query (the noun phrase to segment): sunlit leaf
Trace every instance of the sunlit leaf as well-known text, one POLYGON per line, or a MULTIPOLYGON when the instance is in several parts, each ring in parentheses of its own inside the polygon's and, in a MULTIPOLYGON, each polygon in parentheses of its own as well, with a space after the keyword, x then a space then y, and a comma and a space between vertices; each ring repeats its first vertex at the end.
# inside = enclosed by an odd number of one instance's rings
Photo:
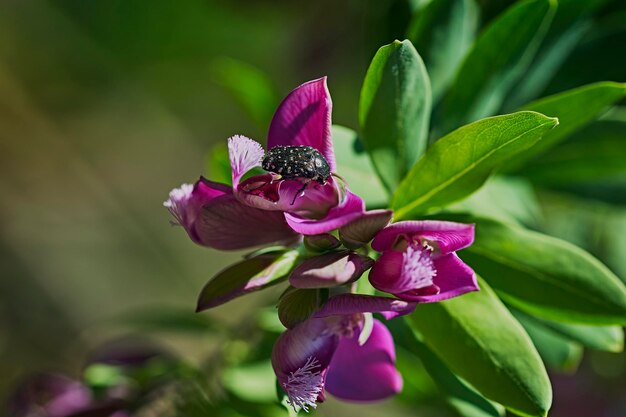
POLYGON ((425 212, 430 209, 443 207, 468 195, 481 186, 493 171, 517 154, 536 144, 545 133, 557 125, 558 120, 533 112, 520 112, 512 114, 487 118, 460 128, 435 142, 409 172, 394 194, 391 205, 395 212, 395 219, 405 219, 425 212))
POLYGON ((622 352, 624 345, 624 334, 623 329, 619 326, 595 326, 566 323, 537 319, 547 327, 559 334, 586 347, 594 349, 612 352, 622 352))
POLYGON ((530 316, 520 313, 513 312, 514 316, 522 325, 530 337, 547 367, 553 369, 563 372, 572 372, 576 370, 582 358, 583 352, 583 347, 560 335, 530 316))
POLYGON ((598 117, 612 105, 621 99, 626 95, 626 84, 610 82, 600 82, 581 87, 541 99, 523 106, 520 110, 526 110, 535 111, 557 117, 561 124, 551 132, 546 134, 543 140, 538 145, 519 156, 518 163, 539 154, 563 140, 568 136, 598 117))
POLYGON ((529 181, 523 178, 516 178, 497 176, 492 177, 478 190, 465 199, 445 208, 451 211, 468 213, 504 221, 528 225, 536 225, 541 217, 541 209, 533 188, 529 181))
POLYGON ((543 318, 566 322, 608 325, 626 323, 626 287, 606 266, 582 249, 562 240, 515 226, 484 219, 466 219, 476 223, 476 234, 474 244, 460 253, 461 257, 489 282, 496 290, 501 298, 519 309, 543 318))
POLYGON ((431 111, 431 97, 430 84, 424 63, 410 41, 406 40, 401 42, 396 40, 391 44, 381 47, 372 60, 362 87, 359 105, 359 121, 361 128, 363 142, 384 185, 389 190, 393 190, 426 148, 428 137, 428 130, 431 111))
POLYGON ((393 334, 395 343, 420 358, 423 366, 439 388, 447 403, 462 417, 500 417, 504 411, 502 407, 487 400, 454 374, 430 348, 423 342, 422 337, 417 331, 410 328, 404 319, 398 319, 389 322, 389 327, 393 334))
POLYGON ((544 417, 549 409, 552 397, 550 383, 542 362, 530 339, 523 329, 484 281, 480 280, 480 291, 438 303, 420 305, 410 317, 410 322, 424 337, 425 342, 453 372, 474 386, 484 396, 503 405, 514 413, 525 416, 544 417))

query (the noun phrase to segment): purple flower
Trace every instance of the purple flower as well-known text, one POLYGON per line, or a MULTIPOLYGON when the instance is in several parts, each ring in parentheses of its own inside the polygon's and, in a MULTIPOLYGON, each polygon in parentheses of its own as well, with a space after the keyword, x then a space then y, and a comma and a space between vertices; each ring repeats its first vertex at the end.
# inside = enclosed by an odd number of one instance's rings
POLYGON ((373 286, 379 290, 387 292, 405 300, 419 302, 436 302, 479 290, 475 275, 471 268, 461 261, 455 252, 472 244, 474 237, 474 225, 442 221, 406 221, 393 224, 382 230, 373 240, 371 247, 382 254, 370 271, 369 278, 373 286))
MULTIPOLYGON (((172 191, 165 205, 196 243, 219 249, 237 249, 286 240, 295 236, 295 232, 306 235, 316 235, 336 229, 359 217, 364 211, 364 202, 350 191, 340 177, 332 175, 323 183, 303 178, 285 178, 272 172, 244 179, 245 174, 260 165, 265 153, 261 145, 251 139, 238 135, 229 138, 228 145, 233 187, 208 181, 202 178, 193 186, 185 185, 172 191)), ((336 171, 331 135, 331 100, 324 77, 304 84, 292 91, 283 101, 274 115, 268 134, 268 147, 285 146, 308 146, 318 150, 327 162, 331 172, 336 171)))
POLYGON ((201 245, 223 250, 241 249, 270 243, 293 240, 297 235, 287 224, 281 212, 270 212, 250 207, 240 202, 235 197, 230 186, 209 181, 201 177, 194 185, 186 184, 170 192, 170 198, 164 203, 176 220, 177 224, 183 226, 192 240, 201 245))
MULTIPOLYGON (((239 200, 250 206, 266 210, 284 212, 286 221, 296 232, 307 235, 321 234, 340 227, 359 217, 364 210, 364 203, 360 198, 349 191, 346 185, 339 177, 331 175, 324 184, 299 178, 285 179, 273 173, 254 176, 241 182, 243 175, 251 169, 260 165, 265 153, 262 147, 256 142, 242 136, 235 136, 229 139, 229 148, 234 192, 239 200), (306 185, 303 191, 304 181, 306 185)), ((331 134, 331 116, 332 104, 325 77, 302 84, 291 92, 278 107, 270 125, 267 143, 269 149, 279 146, 309 146, 320 152, 327 162, 332 174, 336 171, 336 166, 331 134)))
POLYGON ((391 334, 383 324, 366 313, 381 312, 387 318, 412 312, 416 304, 390 298, 350 294, 343 294, 332 297, 310 318, 283 333, 276 342, 272 354, 272 364, 280 384, 294 409, 301 408, 305 410, 324 400, 324 389, 339 399, 355 401, 374 401, 383 399, 402 391, 402 378, 395 367, 395 350, 391 334))

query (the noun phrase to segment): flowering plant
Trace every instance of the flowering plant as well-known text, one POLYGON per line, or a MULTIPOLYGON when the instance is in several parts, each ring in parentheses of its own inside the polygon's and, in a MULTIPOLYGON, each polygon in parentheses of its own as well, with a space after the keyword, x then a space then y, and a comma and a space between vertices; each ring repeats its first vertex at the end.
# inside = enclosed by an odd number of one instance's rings
MULTIPOLYGON (((583 125, 571 103, 587 98, 587 90, 568 92, 526 104, 513 113, 489 117, 499 110, 504 99, 498 93, 484 99, 478 83, 461 85, 494 37, 509 28, 510 21, 528 17, 526 25, 539 27, 551 18, 552 3, 538 0, 518 3, 485 30, 457 72, 457 87, 444 96, 442 88, 456 82, 433 63, 433 81, 411 41, 396 41, 378 50, 364 79, 359 108, 360 134, 331 124, 332 102, 325 77, 304 83, 289 93, 276 110, 269 128, 266 147, 240 134, 227 139, 231 184, 201 179, 173 190, 165 205, 195 243, 219 250, 257 249, 238 263, 218 273, 201 290, 196 311, 207 310, 254 291, 289 283, 277 301, 278 317, 285 329, 272 346, 271 360, 280 398, 296 412, 316 408, 329 394, 344 401, 380 401, 403 391, 402 369, 396 367, 396 343, 433 366, 436 382, 449 390, 450 403, 471 402, 489 415, 499 415, 503 407, 522 416, 545 416, 551 404, 551 387, 542 358, 547 361, 532 326, 546 326, 571 335, 580 326, 616 326, 626 323, 626 288, 611 272, 589 254, 572 245, 525 228, 516 216, 485 216, 472 196, 494 173, 519 175, 524 164, 532 164, 540 150, 549 148, 583 125)), ((590 88, 602 96, 604 109, 623 95, 624 86, 600 85, 590 88)), ((528 51, 521 47, 501 59, 512 64, 528 51)), ((621 334, 611 327, 610 333, 621 343, 621 334)), ((498 179, 509 186, 511 179, 501 175, 498 179)), ((495 64, 484 77, 501 69, 495 64)), ((501 78, 505 87, 510 78, 501 78)))

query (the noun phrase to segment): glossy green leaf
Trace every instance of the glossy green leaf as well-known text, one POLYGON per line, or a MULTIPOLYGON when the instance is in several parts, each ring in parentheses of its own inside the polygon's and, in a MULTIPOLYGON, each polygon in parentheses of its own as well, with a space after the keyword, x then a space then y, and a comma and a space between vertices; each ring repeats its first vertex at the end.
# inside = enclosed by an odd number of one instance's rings
POLYGON ((589 348, 613 352, 622 352, 624 345, 624 334, 623 329, 619 326, 595 326, 566 323, 537 319, 541 321, 544 325, 560 335, 589 348))
POLYGON ((423 366, 436 384, 449 405, 462 417, 501 417, 504 413, 503 407, 486 399, 453 373, 443 362, 424 342, 419 332, 410 328, 407 321, 403 319, 389 321, 388 325, 393 334, 396 345, 405 349, 419 358, 423 366))
POLYGON ((237 297, 275 285, 285 280, 290 272, 296 265, 299 253, 295 250, 263 254, 252 258, 246 259, 225 269, 218 273, 205 285, 200 294, 197 305, 197 312, 220 305, 237 297))
POLYGON ((423 58, 429 75, 432 89, 433 102, 437 102, 452 81, 466 53, 471 46, 478 26, 479 10, 474 0, 432 0, 425 6, 414 13, 407 31, 407 38, 411 40, 423 58))
POLYGON ((626 84, 610 82, 599 82, 540 99, 522 107, 521 110, 536 111, 559 118, 560 126, 546 135, 539 145, 519 156, 519 160, 523 161, 543 152, 566 138, 566 137, 598 117, 626 95, 626 84))
POLYGON ((626 287, 610 270, 586 251, 565 241, 519 227, 485 219, 469 219, 477 224, 474 244, 460 253, 461 257, 493 286, 503 300, 519 309, 543 318, 566 322, 609 325, 626 323, 626 287))
POLYGON ((388 192, 383 186, 356 132, 343 126, 333 125, 332 128, 333 144, 335 152, 338 174, 346 180, 351 191, 363 198, 368 208, 383 207, 387 206, 388 196, 388 192))
POLYGON ((474 386, 484 396, 503 405, 512 412, 524 416, 545 416, 551 404, 552 394, 549 380, 541 360, 530 339, 521 326, 512 316, 488 285, 482 279, 478 281, 482 290, 439 303, 421 304, 410 317, 412 325, 423 335, 425 343, 431 348, 452 371, 474 386))
POLYGON ((393 190, 426 148, 427 144, 431 109, 431 94, 429 78, 421 58, 409 40, 405 40, 401 42, 396 40, 391 44, 381 47, 374 57, 367 72, 361 91, 359 106, 359 121, 361 128, 363 142, 384 185, 388 190, 393 190))
POLYGON ((528 0, 516 3, 493 21, 489 25, 479 36, 464 61, 448 94, 443 100, 441 111, 437 115, 437 134, 445 133, 461 125, 496 113, 514 84, 524 74, 548 28, 556 7, 556 0, 528 0))
POLYGON ((257 126, 260 132, 266 132, 274 112, 279 102, 278 94, 274 85, 267 75, 259 69, 247 63, 230 58, 222 57, 214 60, 212 64, 211 71, 214 81, 224 87, 233 97, 257 126))
POLYGON ((576 370, 582 358, 583 352, 582 346, 563 337, 538 321, 527 315, 514 313, 515 317, 522 325, 530 337, 547 367, 553 369, 563 372, 572 372, 576 370))
POLYGON ((517 154, 536 144, 544 134, 558 124, 558 120, 533 112, 520 112, 512 114, 487 118, 459 128, 437 141, 412 168, 394 194, 391 205, 395 212, 395 219, 405 219, 424 213, 430 209, 443 207, 468 195, 481 186, 493 171, 517 154))
POLYGON ((591 123, 575 133, 565 142, 545 152, 527 164, 524 171, 524 175, 535 183, 542 185, 551 185, 594 184, 598 182, 609 181, 614 178, 626 178, 626 121, 600 120, 591 123))
POLYGON ((541 209, 533 187, 529 181, 520 177, 516 178, 506 177, 496 175, 492 177, 478 190, 465 199, 447 207, 446 209, 455 212, 469 213, 474 215, 487 217, 507 222, 513 222, 526 225, 536 225, 541 217, 541 209))

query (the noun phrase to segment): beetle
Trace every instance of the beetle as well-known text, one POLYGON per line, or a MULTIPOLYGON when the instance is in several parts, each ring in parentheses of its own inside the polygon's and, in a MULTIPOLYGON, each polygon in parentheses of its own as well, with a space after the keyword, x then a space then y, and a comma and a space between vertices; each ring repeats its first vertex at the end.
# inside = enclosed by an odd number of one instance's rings
POLYGON ((305 190, 308 185, 311 181, 315 181, 324 186, 331 175, 330 167, 327 161, 321 153, 313 147, 300 145, 302 146, 276 146, 270 149, 263 158, 261 166, 265 170, 279 175, 284 179, 288 180, 295 179, 304 179, 303 186, 297 191, 291 204, 293 205, 298 195, 305 190))

